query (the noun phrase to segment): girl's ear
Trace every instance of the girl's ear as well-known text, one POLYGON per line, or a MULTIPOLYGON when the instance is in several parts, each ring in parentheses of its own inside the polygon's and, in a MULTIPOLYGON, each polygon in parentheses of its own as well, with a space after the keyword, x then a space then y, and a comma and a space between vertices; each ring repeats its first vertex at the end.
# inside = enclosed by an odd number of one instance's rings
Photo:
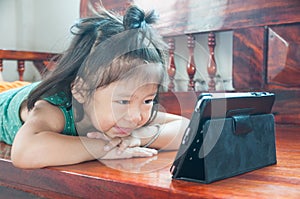
POLYGON ((75 98, 79 103, 84 104, 82 103, 86 102, 86 95, 84 89, 84 81, 81 79, 83 78, 77 77, 73 83, 72 83, 71 87, 71 91, 73 98, 75 98))

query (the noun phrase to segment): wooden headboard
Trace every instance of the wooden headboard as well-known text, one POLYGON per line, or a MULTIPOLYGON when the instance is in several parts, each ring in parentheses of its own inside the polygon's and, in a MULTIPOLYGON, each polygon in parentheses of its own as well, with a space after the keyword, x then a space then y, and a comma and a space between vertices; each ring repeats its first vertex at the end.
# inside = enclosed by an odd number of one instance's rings
MULTIPOLYGON (((109 9, 122 14, 130 4, 135 4, 146 10, 154 9, 160 14, 160 22, 155 26, 169 44, 170 50, 170 57, 169 74, 171 82, 177 67, 187 67, 187 72, 190 78, 191 84, 185 93, 174 91, 170 83, 169 92, 163 94, 162 98, 166 103, 169 111, 189 116, 192 109, 191 105, 195 99, 194 96, 198 94, 193 89, 193 81, 195 70, 193 67, 194 62, 193 41, 194 36, 204 34, 208 34, 207 43, 209 50, 210 60, 207 67, 207 72, 210 77, 210 82, 208 82, 208 91, 215 92, 216 71, 218 70, 218 65, 215 60, 215 55, 214 48, 218 41, 214 35, 226 31, 232 31, 233 36, 232 63, 232 82, 234 91, 270 91, 276 93, 276 101, 273 109, 277 123, 292 124, 300 124, 300 105, 299 101, 300 93, 300 53, 299 55, 300 43, 299 39, 300 31, 300 0, 265 0, 267 1, 255 0, 248 1, 242 0, 221 0, 217 1, 205 0, 166 0, 162 2, 158 0, 149 1, 147 0, 102 0, 103 6, 109 9), (174 41, 178 36, 187 36, 187 47, 191 52, 188 59, 190 61, 187 66, 179 66, 172 62, 172 56, 174 52, 174 41), (177 111, 180 106, 184 106, 183 111, 177 111), (179 104, 177 100, 181 100, 179 104), (171 104, 178 104, 175 106, 171 104)), ((96 0, 81 0, 80 13, 82 17, 93 16, 93 10, 97 10, 100 1, 96 0)))

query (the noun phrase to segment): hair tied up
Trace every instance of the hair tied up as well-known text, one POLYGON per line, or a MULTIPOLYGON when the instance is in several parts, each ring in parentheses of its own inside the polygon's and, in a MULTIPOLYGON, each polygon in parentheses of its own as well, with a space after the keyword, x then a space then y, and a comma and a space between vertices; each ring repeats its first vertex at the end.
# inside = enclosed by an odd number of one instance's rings
POLYGON ((124 27, 126 30, 131 29, 141 28, 145 28, 148 23, 150 24, 155 22, 158 17, 156 16, 154 11, 149 12, 151 13, 145 14, 145 12, 136 6, 131 6, 127 9, 126 13, 123 18, 123 23, 124 27))
POLYGON ((127 27, 129 28, 124 27, 127 29, 130 29, 143 28, 146 26, 146 21, 144 20, 138 23, 133 23, 129 26, 127 27))

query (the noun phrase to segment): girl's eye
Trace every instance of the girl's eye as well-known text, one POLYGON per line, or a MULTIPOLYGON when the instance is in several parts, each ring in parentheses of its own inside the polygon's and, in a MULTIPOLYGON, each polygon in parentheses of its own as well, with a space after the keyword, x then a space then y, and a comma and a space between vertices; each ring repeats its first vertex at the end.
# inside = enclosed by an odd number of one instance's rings
POLYGON ((145 100, 144 103, 147 104, 151 104, 155 101, 152 99, 148 99, 150 100, 145 100))
POLYGON ((119 104, 129 104, 131 102, 128 100, 121 100, 117 101, 119 104))

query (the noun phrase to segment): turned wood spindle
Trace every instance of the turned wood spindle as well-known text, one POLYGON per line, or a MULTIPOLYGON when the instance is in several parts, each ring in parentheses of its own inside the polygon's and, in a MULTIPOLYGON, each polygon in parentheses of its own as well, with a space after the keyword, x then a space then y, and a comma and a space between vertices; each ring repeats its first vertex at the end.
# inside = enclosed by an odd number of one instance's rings
POLYGON ((216 43, 215 40, 215 34, 212 32, 210 32, 208 36, 208 40, 209 54, 210 52, 209 58, 209 62, 207 68, 208 74, 210 79, 208 83, 208 90, 211 91, 215 91, 216 89, 216 85, 215 78, 217 70, 217 68, 215 60, 214 51, 216 43))
POLYGON ((3 70, 3 61, 4 60, 0 59, 0 72, 4 71, 3 70))
POLYGON ((17 70, 19 74, 19 80, 22 81, 23 81, 23 74, 25 70, 25 61, 23 60, 19 60, 17 61, 18 69, 17 70))
POLYGON ((175 40, 174 38, 170 38, 168 39, 169 53, 169 65, 168 70, 167 70, 170 82, 169 81, 168 87, 168 91, 174 91, 174 87, 175 87, 174 83, 174 79, 176 72, 176 68, 174 56, 175 46, 175 40))
POLYGON ((194 57, 195 39, 193 35, 188 35, 187 40, 188 47, 189 51, 189 58, 187 67, 187 71, 189 78, 188 91, 194 91, 195 89, 195 85, 194 76, 196 72, 196 68, 194 58, 194 57))

